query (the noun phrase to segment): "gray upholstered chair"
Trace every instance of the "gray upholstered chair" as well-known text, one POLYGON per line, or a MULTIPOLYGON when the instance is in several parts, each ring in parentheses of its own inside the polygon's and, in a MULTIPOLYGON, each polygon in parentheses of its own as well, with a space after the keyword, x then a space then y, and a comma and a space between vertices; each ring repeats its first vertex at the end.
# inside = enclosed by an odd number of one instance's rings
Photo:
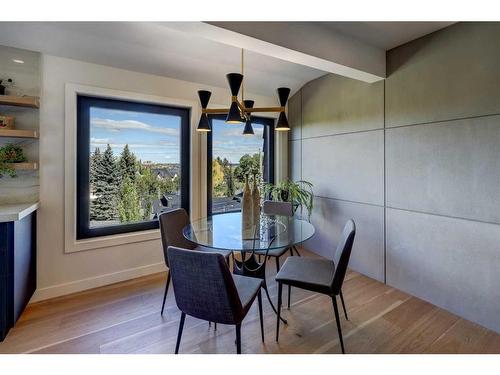
MULTIPOLYGON (((193 250, 207 251, 207 250, 198 246, 184 237, 182 232, 183 228, 191 222, 186 211, 182 208, 178 208, 167 212, 162 213, 159 217, 160 229, 164 258, 166 266, 169 268, 167 253, 167 247, 172 246, 193 250)), ((169 270, 167 277, 162 306, 161 313, 163 315, 166 299, 171 277, 169 270)), ((222 250, 215 252, 220 252, 228 261, 230 254, 230 252, 222 250)))
POLYGON ((174 247, 168 247, 168 257, 177 306, 182 311, 175 351, 177 355, 179 348, 186 315, 213 322, 232 325, 236 325, 236 337, 237 353, 241 354, 241 324, 257 296, 258 300, 262 342, 264 342, 261 289, 262 285, 262 280, 250 277, 232 275, 222 254, 216 253, 193 251, 174 247))
POLYGON ((276 336, 276 341, 278 341, 279 335, 279 327, 282 297, 282 288, 283 284, 327 295, 331 297, 333 305, 342 353, 345 353, 336 296, 340 295, 344 311, 347 320, 347 314, 341 289, 348 265, 356 231, 356 227, 354 222, 351 218, 346 224, 343 230, 342 237, 335 252, 333 260, 324 259, 289 257, 286 261, 276 277, 278 284, 278 314, 276 336))

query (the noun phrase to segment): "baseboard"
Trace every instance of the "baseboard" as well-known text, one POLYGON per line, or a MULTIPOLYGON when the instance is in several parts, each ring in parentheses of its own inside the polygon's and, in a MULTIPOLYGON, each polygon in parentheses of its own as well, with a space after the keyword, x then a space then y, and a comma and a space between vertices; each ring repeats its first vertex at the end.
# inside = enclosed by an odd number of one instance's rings
POLYGON ((116 272, 84 279, 73 281, 68 283, 60 284, 44 288, 37 288, 33 296, 30 301, 30 303, 37 302, 44 300, 90 289, 128 280, 164 271, 166 270, 165 264, 163 262, 150 265, 132 268, 116 272))

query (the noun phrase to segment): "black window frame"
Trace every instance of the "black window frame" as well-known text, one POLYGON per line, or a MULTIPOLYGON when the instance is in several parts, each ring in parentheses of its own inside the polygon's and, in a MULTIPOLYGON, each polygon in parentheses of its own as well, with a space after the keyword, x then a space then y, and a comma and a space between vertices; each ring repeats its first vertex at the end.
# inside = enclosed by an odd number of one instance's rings
MULTIPOLYGON (((251 118, 252 124, 257 124, 264 125, 264 132, 267 132, 266 136, 268 137, 267 144, 267 149, 263 151, 267 154, 267 168, 266 170, 267 178, 266 182, 274 183, 275 175, 275 119, 266 117, 252 116, 251 118)), ((213 148, 213 131, 207 132, 207 216, 217 215, 222 213, 212 213, 212 191, 213 187, 212 174, 213 148)), ((212 120, 225 120, 226 115, 222 114, 208 115, 211 128, 214 129, 212 125, 212 120)), ((243 133, 241 136, 244 137, 243 133)))
POLYGON ((191 112, 189 108, 121 99, 109 98, 78 94, 77 99, 77 127, 76 184, 76 240, 107 236, 156 229, 160 227, 157 219, 137 223, 115 224, 103 227, 90 228, 90 162, 90 107, 96 107, 110 109, 126 110, 140 112, 179 116, 181 120, 180 138, 181 190, 181 205, 189 214, 190 202, 190 122, 191 112))

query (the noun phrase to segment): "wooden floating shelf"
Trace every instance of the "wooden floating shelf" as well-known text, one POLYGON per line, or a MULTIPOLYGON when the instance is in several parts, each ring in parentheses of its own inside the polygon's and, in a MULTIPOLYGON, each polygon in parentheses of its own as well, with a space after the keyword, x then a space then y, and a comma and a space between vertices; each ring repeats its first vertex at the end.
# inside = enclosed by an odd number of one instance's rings
POLYGON ((35 108, 39 108, 39 99, 38 97, 26 96, 18 96, 0 95, 0 105, 18 106, 23 107, 35 108))
POLYGON ((19 163, 8 163, 8 164, 13 166, 15 170, 38 170, 38 163, 36 162, 23 162, 19 163))
POLYGON ((38 132, 36 131, 30 130, 10 129, 0 129, 0 137, 22 138, 32 138, 37 139, 38 137, 38 132))

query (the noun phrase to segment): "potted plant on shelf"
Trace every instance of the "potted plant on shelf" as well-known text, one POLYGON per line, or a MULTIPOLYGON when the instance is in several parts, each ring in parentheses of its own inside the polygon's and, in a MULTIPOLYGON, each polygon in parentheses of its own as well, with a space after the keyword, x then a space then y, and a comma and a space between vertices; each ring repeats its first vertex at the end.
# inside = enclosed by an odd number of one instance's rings
POLYGON ((284 180, 276 184, 266 183, 264 186, 264 195, 275 201, 292 202, 295 210, 299 207, 308 209, 308 218, 310 219, 312 213, 314 196, 312 188, 313 188, 313 184, 305 180, 296 181, 284 180))
POLYGON ((13 163, 26 162, 27 159, 21 147, 13 144, 7 144, 0 148, 0 177, 2 177, 5 173, 12 177, 16 177, 16 172, 13 163))

